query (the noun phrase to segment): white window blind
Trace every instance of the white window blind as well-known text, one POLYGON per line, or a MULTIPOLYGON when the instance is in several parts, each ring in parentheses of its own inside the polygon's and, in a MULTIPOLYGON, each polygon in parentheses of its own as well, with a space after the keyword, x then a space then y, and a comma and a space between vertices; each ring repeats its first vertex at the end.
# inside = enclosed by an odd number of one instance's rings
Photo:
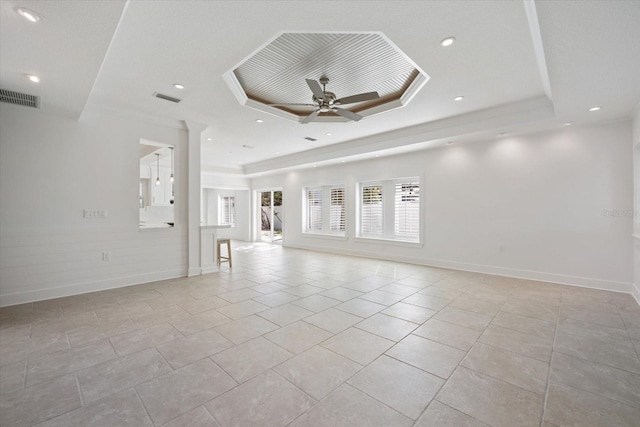
POLYGON ((365 185, 361 187, 361 208, 360 229, 362 234, 377 235, 382 235, 383 231, 383 215, 382 192, 382 185, 365 185))
POLYGON ((418 182, 412 181, 397 181, 395 185, 395 196, 394 235, 410 240, 419 240, 420 200, 420 186, 418 182))
POLYGON ((235 196, 221 196, 221 213, 220 217, 221 221, 221 225, 226 225, 235 226, 235 196))
POLYGON ((337 187, 335 188, 331 188, 330 195, 330 230, 333 232, 345 232, 345 190, 341 187, 337 187))
POLYGON ((322 231, 322 189, 308 189, 306 193, 307 195, 306 199, 307 209, 307 230, 312 231, 322 231))
POLYGON ((358 204, 359 212, 359 222, 356 235, 366 238, 402 241, 405 242, 421 242, 421 231, 420 218, 421 214, 420 177, 410 177, 372 182, 359 183, 360 199, 358 204))
POLYGON ((305 218, 303 220, 304 227, 303 232, 315 234, 335 235, 344 236, 346 232, 346 192, 344 186, 323 186, 319 187, 304 188, 303 198, 305 218))

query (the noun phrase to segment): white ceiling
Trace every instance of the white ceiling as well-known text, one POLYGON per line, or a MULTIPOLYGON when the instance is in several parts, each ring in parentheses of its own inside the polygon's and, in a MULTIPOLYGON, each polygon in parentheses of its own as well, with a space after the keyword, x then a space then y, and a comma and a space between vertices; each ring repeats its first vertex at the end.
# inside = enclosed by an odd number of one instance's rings
POLYGON ((491 135, 557 126, 569 120, 575 124, 616 120, 629 116, 640 99, 640 1, 355 1, 351 0, 333 1, 118 1, 38 1, 0 0, 0 87, 42 96, 42 110, 54 110, 77 118, 89 104, 149 117, 175 125, 184 120, 208 125, 202 137, 203 169, 252 174, 312 163, 326 163, 402 151, 491 135), (222 76, 282 31, 381 31, 432 78, 406 107, 349 123, 314 123, 303 125, 240 105, 222 76), (24 6, 42 14, 44 19, 35 25, 25 21, 14 10, 24 6), (178 105, 151 97, 155 91, 183 99, 178 105), (444 49, 439 42, 450 35, 457 39, 454 45, 444 49), (33 85, 23 75, 38 74, 43 81, 33 85), (604 108, 595 114, 587 111, 594 104, 604 108), (173 88, 173 82, 186 85, 184 91, 173 88), (452 100, 458 94, 466 97, 460 103, 452 100), (315 143, 304 140, 305 136, 319 139, 315 143))

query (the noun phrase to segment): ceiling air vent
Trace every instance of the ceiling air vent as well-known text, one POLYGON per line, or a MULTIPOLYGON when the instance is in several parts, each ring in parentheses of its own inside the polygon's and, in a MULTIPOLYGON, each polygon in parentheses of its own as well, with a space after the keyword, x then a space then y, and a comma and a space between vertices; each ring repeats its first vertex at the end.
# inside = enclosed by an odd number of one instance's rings
POLYGON ((317 139, 307 136, 308 137, 304 137, 304 139, 309 141, 313 142, 317 141, 317 139))
POLYGON ((181 99, 175 98, 168 95, 162 94, 163 93, 154 92, 153 95, 154 97, 168 101, 175 103, 178 103, 182 101, 181 99))
POLYGON ((40 98, 37 96, 21 93, 4 89, 0 89, 0 102, 12 104, 25 106, 33 108, 40 108, 40 98))

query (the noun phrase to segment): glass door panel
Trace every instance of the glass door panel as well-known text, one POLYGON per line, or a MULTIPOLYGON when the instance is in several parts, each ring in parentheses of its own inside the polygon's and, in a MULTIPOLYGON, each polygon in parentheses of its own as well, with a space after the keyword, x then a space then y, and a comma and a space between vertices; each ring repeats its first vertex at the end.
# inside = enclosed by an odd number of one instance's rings
POLYGON ((260 240, 271 243, 282 241, 283 219, 283 212, 282 191, 278 190, 269 190, 260 192, 260 240))

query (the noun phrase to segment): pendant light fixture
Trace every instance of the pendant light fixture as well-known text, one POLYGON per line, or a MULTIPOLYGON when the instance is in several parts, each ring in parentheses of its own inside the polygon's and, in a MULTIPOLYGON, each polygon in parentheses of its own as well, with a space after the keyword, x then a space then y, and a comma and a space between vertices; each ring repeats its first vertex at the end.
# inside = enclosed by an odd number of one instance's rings
POLYGON ((156 185, 158 186, 160 185, 159 168, 159 159, 160 155, 159 153, 155 153, 155 154, 157 157, 157 174, 156 185))
POLYGON ((171 170, 170 181, 173 182, 174 182, 174 160, 173 155, 174 151, 174 147, 169 147, 171 155, 171 170))

